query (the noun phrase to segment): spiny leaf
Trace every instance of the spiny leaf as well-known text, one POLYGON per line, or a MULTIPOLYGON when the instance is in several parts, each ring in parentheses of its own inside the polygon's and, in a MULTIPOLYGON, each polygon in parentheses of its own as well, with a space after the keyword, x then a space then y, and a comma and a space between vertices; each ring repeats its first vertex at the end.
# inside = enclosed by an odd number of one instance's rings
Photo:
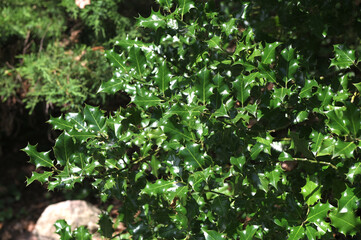
POLYGON ((337 140, 334 146, 334 149, 332 158, 338 157, 339 156, 343 158, 351 158, 353 157, 353 153, 356 148, 356 145, 352 142, 346 142, 339 140, 337 140))
POLYGON ((64 130, 68 130, 72 129, 73 125, 68 121, 62 118, 61 116, 57 118, 51 116, 49 121, 48 122, 55 128, 53 129, 64 130))
POLYGON ((205 161, 205 157, 200 150, 200 146, 196 144, 190 144, 180 149, 180 155, 184 158, 185 168, 185 169, 189 171, 193 171, 197 169, 198 168, 203 168, 205 161))
POLYGON ((37 181, 38 181, 43 184, 43 183, 47 182, 49 177, 53 175, 53 172, 43 171, 45 172, 41 173, 33 172, 31 177, 29 178, 27 178, 27 186, 31 184, 32 182, 37 181))
POLYGON ((130 72, 139 79, 142 80, 144 75, 145 75, 146 63, 146 59, 141 49, 137 46, 132 46, 129 52, 129 58, 132 63, 133 67, 134 67, 130 72))
POLYGON ((140 16, 137 21, 139 26, 156 30, 159 28, 165 28, 166 24, 165 17, 159 12, 161 11, 156 12, 152 10, 151 9, 151 13, 149 17, 148 18, 144 18, 140 16))
POLYGON ((193 0, 177 0, 178 4, 178 7, 176 11, 181 15, 181 19, 183 20, 183 18, 184 14, 188 13, 190 10, 191 9, 195 7, 194 4, 193 0))
POLYGON ((204 228, 202 228, 202 230, 204 234, 205 239, 208 240, 223 240, 224 238, 221 233, 219 233, 213 230, 208 230, 204 228))
POLYGON ((361 174, 361 163, 359 162, 357 163, 356 163, 351 167, 350 168, 347 174, 346 175, 348 179, 349 179, 352 184, 354 183, 354 180, 356 176, 361 174))
POLYGON ((27 147, 22 150, 27 153, 27 154, 30 158, 30 163, 34 164, 37 167, 35 168, 44 167, 55 167, 52 160, 51 160, 49 156, 49 152, 38 152, 36 149, 36 145, 27 144, 29 145, 27 147))
POLYGON ((91 129, 97 132, 103 132, 103 128, 105 127, 106 119, 103 114, 99 109, 98 107, 92 107, 88 105, 86 105, 84 109, 84 120, 87 122, 87 126, 91 129))
POLYGON ((160 65, 158 69, 158 71, 155 78, 155 81, 159 88, 159 89, 163 96, 164 96, 166 90, 168 90, 170 81, 171 81, 171 74, 167 66, 167 62, 165 61, 163 61, 160 65))
POLYGON ((300 97, 303 98, 307 98, 307 99, 311 97, 313 95, 312 91, 314 87, 315 88, 318 87, 318 83, 314 80, 306 80, 305 83, 304 87, 301 90, 299 94, 300 97))
POLYGON ((321 199, 321 186, 315 181, 313 181, 308 178, 307 177, 306 185, 302 187, 301 192, 301 193, 303 196, 305 201, 309 206, 312 205, 320 199, 321 199))
POLYGON ((327 124, 332 132, 341 136, 343 136, 349 133, 349 129, 347 128, 348 122, 348 120, 343 117, 344 115, 342 111, 340 110, 334 110, 326 113, 326 117, 327 116, 329 120, 327 123, 327 124))
POLYGON ((262 59, 262 63, 269 64, 270 64, 275 61, 275 49, 282 43, 276 42, 272 43, 266 43, 266 45, 264 49, 263 50, 262 59))
POLYGON ((356 57, 355 56, 355 50, 350 50, 345 47, 346 46, 340 45, 334 45, 334 48, 335 56, 331 61, 330 67, 335 66, 341 69, 346 69, 355 64, 356 57))

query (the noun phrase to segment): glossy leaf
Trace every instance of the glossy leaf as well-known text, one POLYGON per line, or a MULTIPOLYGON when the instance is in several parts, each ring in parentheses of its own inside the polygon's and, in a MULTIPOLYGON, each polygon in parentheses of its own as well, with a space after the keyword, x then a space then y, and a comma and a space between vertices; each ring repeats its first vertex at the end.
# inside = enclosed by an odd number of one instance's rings
POLYGON ((91 240, 92 238, 91 234, 89 233, 88 229, 87 229, 83 226, 81 226, 75 229, 73 234, 76 239, 79 240, 91 240))
POLYGON ((49 177, 53 175, 53 172, 43 171, 45 172, 41 173, 33 172, 31 177, 29 178, 27 178, 27 186, 33 182, 36 181, 38 181, 43 184, 43 183, 47 182, 49 177))
POLYGON ((356 59, 354 50, 350 50, 345 47, 346 46, 340 45, 334 45, 334 50, 335 56, 331 61, 330 67, 335 66, 341 69, 345 69, 348 68, 354 64, 355 64, 355 59, 356 59))
POLYGON ((354 183, 355 178, 356 176, 361 174, 361 163, 357 162, 359 163, 356 163, 352 166, 350 168, 347 174, 346 175, 350 182, 353 183, 354 183))
POLYGON ((158 69, 158 71, 155 78, 155 81, 159 88, 159 89, 163 96, 164 96, 166 90, 168 90, 170 81, 171 81, 171 74, 167 66, 167 62, 165 61, 163 61, 160 65, 158 69))
POLYGON ((318 87, 318 85, 316 81, 314 80, 306 80, 304 86, 301 90, 299 94, 301 98, 309 98, 313 95, 312 90, 317 87, 318 87))
POLYGON ((138 25, 142 27, 150 28, 156 30, 159 28, 164 28, 166 25, 165 19, 164 18, 160 12, 161 11, 156 12, 152 10, 152 11, 149 17, 148 18, 144 18, 140 16, 138 19, 138 25))
POLYGON ((131 72, 135 76, 139 79, 142 80, 145 73, 146 63, 146 59, 142 51, 139 47, 134 46, 130 48, 129 54, 129 58, 132 63, 134 67, 131 72))
POLYGON ((308 178, 306 184, 301 188, 301 192, 303 196, 305 201, 309 206, 312 205, 320 199, 321 199, 321 186, 315 181, 313 181, 308 178))
POLYGON ((36 149, 36 145, 27 144, 29 145, 27 147, 22 150, 27 153, 27 154, 30 158, 30 163, 34 164, 37 167, 35 168, 44 167, 55 167, 53 163, 53 159, 52 161, 49 156, 49 152, 38 152, 36 149))
POLYGON ((354 150, 356 149, 356 145, 352 142, 344 142, 340 140, 337 140, 334 146, 333 158, 340 156, 340 157, 345 158, 352 158, 353 156, 354 150))
POLYGON ((301 225, 302 226, 292 227, 291 228, 290 234, 288 238, 290 240, 295 240, 302 239, 305 234, 305 230, 303 226, 301 225))
POLYGON ((195 92, 196 94, 199 98, 202 103, 205 104, 209 102, 209 97, 213 94, 212 89, 213 91, 213 84, 211 84, 211 73, 209 69, 203 68, 197 75, 198 81, 197 83, 195 92))
POLYGON ((181 16, 182 20, 184 15, 184 14, 188 13, 191 9, 195 7, 194 4, 195 3, 191 0, 177 0, 178 4, 178 8, 177 11, 181 16))
POLYGON ((327 113, 326 114, 329 120, 329 121, 327 124, 332 132, 342 136, 347 134, 349 133, 349 129, 347 128, 348 122, 343 116, 344 115, 342 111, 338 110, 334 110, 327 113))
POLYGON ((202 228, 203 233, 206 240, 223 240, 224 238, 221 233, 219 233, 213 230, 208 230, 204 228, 202 228))
POLYGON ((264 51, 262 55, 262 62, 266 64, 270 64, 275 61, 275 50, 280 44, 279 42, 276 42, 272 43, 266 43, 263 51, 264 51))

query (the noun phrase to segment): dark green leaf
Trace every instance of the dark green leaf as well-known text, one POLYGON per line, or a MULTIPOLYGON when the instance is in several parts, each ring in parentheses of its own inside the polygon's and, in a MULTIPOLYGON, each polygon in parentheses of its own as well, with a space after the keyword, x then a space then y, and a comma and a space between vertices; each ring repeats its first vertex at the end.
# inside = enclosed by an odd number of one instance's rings
POLYGON ((332 158, 334 158, 339 156, 343 158, 351 158, 353 157, 353 153, 356 148, 356 145, 352 142, 344 142, 340 140, 337 140, 334 146, 334 150, 332 158))
POLYGON ((180 150, 180 154, 184 159, 185 169, 189 171, 193 171, 197 169, 198 168, 202 168, 202 170, 205 163, 205 156, 200 150, 200 146, 196 144, 190 144, 186 146, 181 148, 180 150))
POLYGON ((99 217, 99 221, 98 223, 100 227, 99 231, 101 234, 103 236, 107 238, 112 238, 113 233, 114 231, 113 227, 113 223, 111 219, 108 215, 103 213, 99 217))
POLYGON ((56 229, 56 233, 60 236, 60 240, 72 240, 72 236, 70 224, 69 226, 65 220, 57 220, 54 225, 56 229))
POLYGON ((290 240, 297 240, 302 239, 305 234, 305 230, 303 226, 301 225, 296 227, 292 227, 291 226, 290 231, 291 229, 290 234, 288 238, 290 240))
POLYGON ((133 67, 133 68, 131 71, 132 74, 138 78, 136 79, 142 80, 145 73, 146 66, 146 59, 141 49, 137 46, 132 46, 129 52, 129 57, 132 63, 133 67))
POLYGON ((165 61, 163 61, 160 65, 158 69, 158 71, 155 77, 155 81, 159 88, 159 89, 163 96, 164 96, 166 90, 168 90, 170 81, 171 81, 171 74, 167 66, 167 62, 165 61))
POLYGON ((178 7, 176 11, 181 15, 181 19, 183 19, 184 14, 188 13, 190 10, 191 9, 195 7, 194 4, 193 0, 177 0, 178 4, 178 7))
POLYGON ((360 217, 355 215, 355 213, 351 212, 340 213, 338 212, 331 212, 329 216, 330 217, 332 226, 336 227, 341 233, 345 235, 349 234, 352 236, 356 234, 359 230, 361 226, 361 222, 360 217))
POLYGON ((37 167, 35 168, 42 167, 56 167, 53 165, 53 161, 52 161, 49 156, 49 152, 38 152, 36 149, 36 145, 27 144, 29 145, 27 147, 22 150, 27 153, 27 154, 30 158, 30 163, 34 164, 37 167))
POLYGON ((87 123, 87 127, 97 132, 102 132, 104 127, 105 127, 106 119, 103 114, 99 109, 98 107, 92 107, 88 105, 86 105, 84 109, 84 118, 87 123))
POLYGON ((42 173, 33 172, 31 177, 29 178, 27 178, 27 186, 31 184, 34 181, 38 181, 43 184, 43 183, 47 182, 49 177, 53 175, 53 172, 49 172, 45 171, 42 173))
POLYGON ((262 59, 262 63, 266 64, 270 64, 275 61, 275 49, 282 43, 276 42, 272 43, 267 43, 265 44, 265 48, 263 50, 262 59))
POLYGON ((304 87, 301 90, 299 94, 300 97, 303 98, 307 98, 307 99, 311 97, 313 95, 312 90, 314 87, 318 87, 318 85, 316 81, 314 80, 306 80, 305 83, 304 87))
POLYGON ((74 234, 73 234, 76 240, 91 240, 92 238, 91 234, 89 233, 88 229, 87 229, 83 226, 81 226, 79 227, 74 230, 74 234))
POLYGON ((159 12, 161 11, 156 12, 152 10, 150 15, 148 18, 144 18, 140 16, 138 19, 138 25, 142 27, 150 28, 156 30, 159 28, 165 28, 166 24, 165 17, 159 12))
POLYGON ((308 178, 307 177, 306 185, 301 188, 301 192, 303 196, 305 201, 309 206, 312 205, 320 199, 321 199, 321 186, 315 181, 313 181, 308 178))
POLYGON ((213 230, 208 230, 204 228, 202 228, 203 233, 206 240, 222 240, 226 239, 222 236, 222 234, 217 232, 213 230))
POLYGON ((309 149, 309 144, 305 139, 301 138, 299 138, 299 134, 295 132, 291 132, 290 134, 293 142, 294 143, 295 151, 303 154, 306 158, 311 159, 315 159, 315 157, 311 151, 309 149))
POLYGON ((211 73, 209 69, 203 68, 197 75, 198 81, 196 85, 196 90, 195 92, 196 94, 199 98, 202 103, 205 104, 209 103, 209 97, 213 94, 212 89, 213 91, 213 85, 211 82, 210 77, 211 79, 211 73))
POLYGON ((62 117, 56 118, 55 118, 51 116, 49 121, 48 122, 55 128, 53 129, 64 130, 68 130, 72 129, 73 125, 68 121, 63 119, 62 117))
POLYGON ((350 50, 345 47, 342 45, 334 45, 334 48, 335 56, 331 61, 330 67, 335 66, 341 69, 345 69, 348 68, 354 64, 355 64, 355 58, 356 60, 355 54, 355 50, 350 50))

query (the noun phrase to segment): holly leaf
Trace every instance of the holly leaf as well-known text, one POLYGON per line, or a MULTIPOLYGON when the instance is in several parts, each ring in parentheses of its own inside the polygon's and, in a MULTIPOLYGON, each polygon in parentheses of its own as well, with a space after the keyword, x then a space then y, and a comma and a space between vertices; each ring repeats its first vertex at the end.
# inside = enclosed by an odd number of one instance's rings
POLYGON ((253 238, 259 228, 259 226, 255 225, 251 225, 247 224, 246 229, 242 231, 239 233, 240 237, 240 239, 248 239, 246 240, 255 239, 253 238))
POLYGON ((221 43, 222 39, 218 36, 214 36, 209 40, 207 41, 208 45, 209 48, 213 48, 218 50, 222 50, 222 45, 221 43))
MULTIPOLYGON (((317 226, 317 231, 319 234, 323 235, 327 232, 331 231, 331 227, 329 223, 328 221, 327 223, 328 212, 334 209, 332 205, 327 202, 324 204, 320 202, 318 202, 315 206, 311 207, 306 220, 307 221, 317 226)), ((314 233, 314 228, 310 227, 306 227, 306 233, 310 240, 310 236, 318 236, 316 235, 311 234, 314 233)))
POLYGON ((361 119, 360 114, 360 109, 353 104, 349 103, 345 106, 347 106, 345 114, 345 116, 348 120, 347 122, 346 120, 347 127, 354 137, 357 137, 360 129, 360 123, 361 119))
POLYGON ((355 215, 355 213, 351 212, 342 213, 336 212, 331 212, 329 216, 331 220, 331 224, 336 228, 343 234, 345 235, 349 234, 349 235, 353 236, 359 231, 361 224, 361 222, 360 217, 355 215))
POLYGON ((181 148, 180 150, 180 154, 184 159, 184 164, 185 169, 189 171, 193 171, 199 168, 202 168, 202 170, 205 163, 205 156, 200 150, 200 145, 196 144, 189 144, 186 146, 181 148))
POLYGON ((228 22, 224 23, 221 25, 223 33, 224 32, 225 32, 227 36, 228 36, 234 32, 234 31, 238 29, 237 28, 236 20, 235 18, 231 18, 228 22))
POLYGON ((74 142, 70 135, 65 132, 63 132, 58 138, 55 144, 54 149, 54 154, 56 158, 60 165, 65 167, 63 171, 68 171, 69 169, 70 160, 76 149, 75 146, 74 142))
POLYGON ((250 82, 248 81, 249 79, 242 77, 238 77, 236 81, 233 83, 233 87, 236 89, 237 93, 237 98, 241 103, 243 107, 243 105, 249 97, 251 92, 251 88, 249 85, 250 82))
POLYGON ((154 106, 158 106, 162 101, 163 100, 151 94, 147 95, 149 96, 142 96, 136 95, 136 96, 133 101, 137 106, 147 108, 154 106))
POLYGON ((86 121, 87 125, 88 128, 96 132, 102 132, 104 129, 106 123, 106 119, 103 114, 99 109, 98 107, 94 107, 87 105, 86 105, 84 109, 84 120, 86 121))
POLYGON ((92 239, 92 235, 89 233, 88 229, 87 229, 83 226, 81 226, 75 229, 73 234, 75 238, 75 239, 80 240, 90 240, 92 239))
POLYGON ((206 240, 222 240, 226 239, 222 236, 222 234, 217 232, 213 230, 208 230, 204 228, 202 228, 203 233, 206 240))
POLYGON ((193 0, 177 0, 178 4, 178 7, 176 11, 181 15, 181 19, 183 20, 183 18, 184 14, 188 13, 190 10, 191 9, 195 7, 194 4, 193 0))
POLYGON ((45 171, 42 173, 33 172, 31 177, 29 178, 27 178, 27 184, 26 186, 30 185, 31 183, 35 181, 39 181, 42 185, 43 184, 48 181, 48 178, 53 175, 53 172, 45 171))
POLYGON ((61 116, 57 118, 50 116, 50 120, 47 122, 50 123, 53 127, 54 129, 63 130, 67 130, 67 131, 73 128, 73 125, 68 121, 62 118, 62 116, 61 116))
POLYGON ((295 49, 293 48, 291 47, 293 46, 288 46, 288 47, 282 50, 281 52, 281 56, 288 62, 290 62, 294 57, 294 53, 295 49))
POLYGON ((50 151, 46 152, 38 152, 36 149, 36 145, 27 144, 29 145, 22 150, 27 153, 27 154, 30 158, 30 161, 28 161, 36 166, 36 168, 43 167, 55 167, 53 163, 53 160, 50 159, 49 154, 50 151))
POLYGON ((118 70, 117 71, 117 72, 122 73, 127 73, 128 71, 126 65, 126 61, 123 56, 123 54, 119 54, 114 51, 115 50, 109 50, 111 51, 106 51, 104 55, 110 61, 110 65, 118 70))
POLYGON ((308 143, 305 139, 301 138, 299 138, 299 134, 295 132, 291 132, 290 135, 295 148, 295 152, 298 152, 304 155, 306 158, 311 159, 315 159, 315 157, 311 151, 309 149, 308 143))
POLYGON ((275 61, 275 49, 282 43, 276 42, 272 43, 267 43, 265 44, 265 48, 263 49, 262 58, 262 63, 266 64, 270 64, 275 61))
POLYGON ((156 30, 159 28, 165 28, 166 26, 166 22, 164 18, 166 18, 160 13, 160 9, 158 12, 153 11, 153 9, 152 8, 150 16, 148 18, 144 18, 140 16, 137 20, 138 25, 142 27, 149 28, 156 30))
POLYGON ((354 158, 353 153, 357 146, 352 142, 345 142, 341 140, 337 140, 334 146, 334 149, 332 158, 335 158, 339 156, 343 158, 354 158))
POLYGON ((312 97, 313 94, 312 91, 314 87, 318 87, 318 83, 314 80, 306 80, 304 86, 301 90, 299 94, 300 97, 303 98, 307 98, 307 99, 312 97))
POLYGON ((145 74, 146 64, 146 59, 141 49, 137 46, 134 46, 130 48, 129 54, 129 58, 132 64, 132 66, 134 66, 130 72, 131 72, 131 74, 141 80, 145 74))
POLYGON ((243 165, 245 164, 246 160, 245 156, 240 156, 242 157, 231 157, 230 162, 234 167, 240 171, 242 171, 243 165))
POLYGON ((356 57, 355 56, 355 50, 350 50, 345 47, 346 46, 340 45, 334 45, 334 48, 335 56, 331 61, 330 67, 335 66, 341 69, 346 69, 355 64, 356 57))
POLYGON ((100 227, 99 231, 102 236, 108 238, 112 238, 113 233, 114 231, 113 227, 113 223, 111 219, 107 214, 103 213, 99 216, 99 221, 98 223, 100 227))
POLYGON ((94 133, 88 132, 89 131, 84 132, 86 131, 81 131, 73 129, 72 130, 68 132, 69 136, 70 136, 75 139, 79 140, 79 142, 84 142, 88 140, 90 138, 94 138, 98 136, 94 133))
POLYGON ((210 80, 211 76, 211 72, 207 68, 203 68, 197 75, 198 80, 197 83, 195 87, 196 91, 195 90, 196 95, 200 98, 203 105, 208 104, 210 100, 210 96, 214 93, 212 92, 213 88, 213 85, 210 80))
POLYGON ((303 196, 305 201, 309 206, 312 205, 320 199, 321 199, 321 186, 315 181, 313 181, 308 178, 307 177, 306 183, 301 189, 301 193, 303 196))
POLYGON ((305 228, 301 225, 296 227, 291 227, 290 229, 290 233, 288 239, 289 240, 297 240, 302 239, 305 234, 305 228))
POLYGON ((158 69, 158 71, 155 77, 155 83, 158 85, 159 89, 163 96, 165 95, 165 91, 169 88, 169 84, 171 80, 171 74, 167 66, 167 62, 165 61, 163 61, 160 65, 158 69))
POLYGON ((348 173, 346 175, 347 178, 353 185, 355 177, 356 176, 361 174, 361 163, 359 162, 355 164, 351 167, 349 169, 348 173))
POLYGON ((57 220, 54 225, 56 230, 56 232, 60 237, 61 240, 70 240, 72 239, 71 226, 64 220, 57 220))
POLYGON ((328 116, 329 121, 327 122, 326 123, 332 132, 338 135, 343 136, 349 134, 349 130, 347 127, 349 124, 348 120, 344 118, 343 111, 339 110, 334 110, 326 113, 327 118, 328 116))

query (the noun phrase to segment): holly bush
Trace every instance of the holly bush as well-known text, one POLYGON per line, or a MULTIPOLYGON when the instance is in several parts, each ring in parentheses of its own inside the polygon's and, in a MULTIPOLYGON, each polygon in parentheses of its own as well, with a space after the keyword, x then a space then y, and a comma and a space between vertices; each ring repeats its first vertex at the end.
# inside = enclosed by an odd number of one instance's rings
MULTIPOLYGON (((131 97, 128 106, 108 113, 97 107, 87 105, 79 112, 70 113, 58 118, 53 117, 49 121, 55 129, 62 131, 51 152, 38 152, 35 145, 29 144, 24 150, 38 170, 27 180, 27 185, 36 180, 47 184, 49 190, 60 188, 70 189, 89 178, 103 201, 115 198, 122 202, 116 222, 122 221, 127 228, 127 236, 137 239, 330 239, 344 235, 359 237, 361 224, 359 208, 361 163, 357 161, 360 154, 360 104, 359 61, 356 50, 341 44, 334 44, 328 70, 334 74, 319 77, 311 70, 309 58, 287 42, 256 41, 254 29, 249 25, 248 3, 240 3, 229 8, 210 1, 177 0, 171 1, 158 0, 159 10, 153 10, 149 17, 138 17, 137 25, 148 30, 147 41, 140 39, 124 39, 117 41, 113 49, 105 53, 114 70, 113 78, 101 85, 99 92, 114 94, 121 90, 131 97)), ((87 239, 92 238, 84 228, 71 231, 66 222, 57 222, 57 232, 65 239, 77 238, 81 235, 87 239)), ((100 219, 100 234, 107 238, 122 239, 124 235, 114 233, 113 222, 104 212, 100 219)))

